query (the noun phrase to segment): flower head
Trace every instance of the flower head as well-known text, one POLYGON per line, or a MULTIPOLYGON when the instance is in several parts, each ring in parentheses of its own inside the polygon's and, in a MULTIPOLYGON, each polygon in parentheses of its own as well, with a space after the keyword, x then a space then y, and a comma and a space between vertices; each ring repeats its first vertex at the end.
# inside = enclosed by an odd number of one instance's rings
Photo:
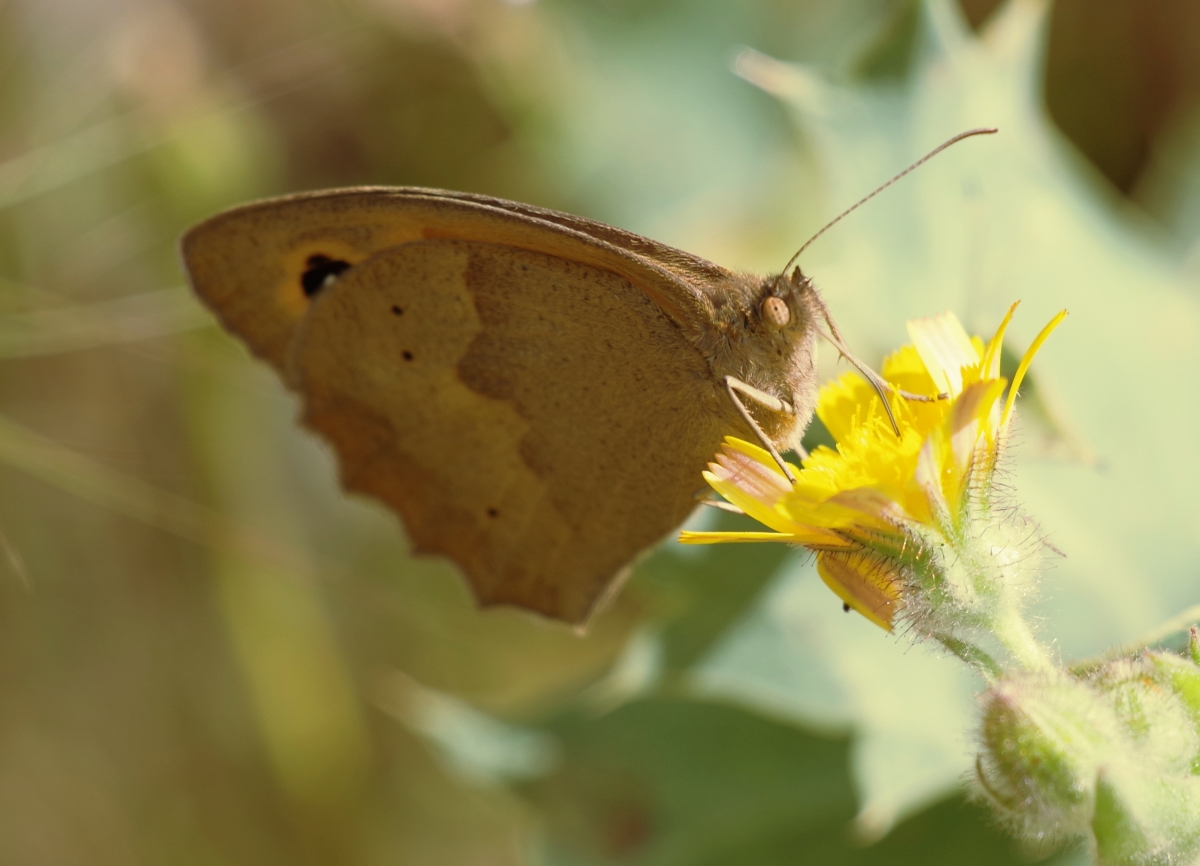
POLYGON ((1067 313, 1062 311, 1040 333, 1023 357, 1010 386, 1000 374, 1001 344, 1017 304, 1013 304, 989 343, 969 336, 951 312, 907 323, 912 342, 884 360, 882 377, 899 392, 888 396, 899 431, 897 435, 873 387, 853 371, 823 387, 816 412, 837 443, 836 450, 821 446, 804 459, 791 485, 767 451, 737 438, 728 438, 704 477, 718 493, 772 530, 768 532, 683 532, 684 543, 779 541, 798 544, 816 552, 819 575, 845 603, 889 631, 901 609, 926 634, 950 635, 959 627, 990 623, 1003 603, 1002 573, 1010 573, 1023 557, 1010 520, 997 517, 992 479, 1009 430, 1015 396, 1036 351, 1067 313))

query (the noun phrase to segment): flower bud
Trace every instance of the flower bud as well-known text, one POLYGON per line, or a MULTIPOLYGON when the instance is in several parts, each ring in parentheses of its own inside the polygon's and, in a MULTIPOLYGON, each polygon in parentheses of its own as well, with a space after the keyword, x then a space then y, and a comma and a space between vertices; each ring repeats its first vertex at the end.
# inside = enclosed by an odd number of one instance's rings
POLYGON ((1105 695, 1137 751, 1137 763, 1142 766, 1153 766, 1160 775, 1191 774, 1200 750, 1200 737, 1193 712, 1189 712, 1184 693, 1190 691, 1192 700, 1200 700, 1200 667, 1172 653, 1147 653, 1139 657, 1114 660, 1104 665, 1090 677, 1090 685, 1105 695))
MULTIPOLYGON (((1146 653, 1147 661, 1158 681, 1168 685, 1176 696, 1191 722, 1193 730, 1200 737, 1200 665, 1196 661, 1164 652, 1146 653)), ((1200 755, 1193 753, 1192 772, 1200 772, 1200 755)))
POLYGON ((1080 835, 1088 837, 1095 862, 1113 866, 1195 863, 1200 853, 1200 668, 1192 659, 1164 652, 1150 652, 1109 661, 1079 676, 1063 672, 1026 673, 1002 678, 984 694, 976 784, 979 796, 990 803, 1016 834, 1031 842, 1049 843, 1080 835))
POLYGON ((1200 850, 1200 778, 1195 776, 1175 777, 1159 775, 1153 768, 1128 766, 1117 768, 1102 768, 1095 785, 1095 803, 1091 829, 1091 843, 1094 861, 1101 866, 1170 866, 1174 864, 1195 863, 1200 850))
POLYGON ((981 732, 982 750, 976 761, 978 791, 1017 834, 1032 841, 1047 842, 1084 833, 1089 829, 1097 771, 1114 746, 1125 739, 1114 713, 1095 690, 1063 673, 1022 674, 999 681, 985 693, 981 732))

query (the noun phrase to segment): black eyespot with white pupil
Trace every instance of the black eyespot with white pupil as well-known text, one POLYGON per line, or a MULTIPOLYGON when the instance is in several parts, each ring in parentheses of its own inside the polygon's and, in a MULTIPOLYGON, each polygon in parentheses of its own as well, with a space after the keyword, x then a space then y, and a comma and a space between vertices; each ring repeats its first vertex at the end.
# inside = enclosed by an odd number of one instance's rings
POLYGON ((313 254, 306 260, 306 269, 300 277, 300 284, 306 296, 311 298, 336 280, 340 275, 351 267, 351 263, 341 260, 334 259, 322 254, 313 254))

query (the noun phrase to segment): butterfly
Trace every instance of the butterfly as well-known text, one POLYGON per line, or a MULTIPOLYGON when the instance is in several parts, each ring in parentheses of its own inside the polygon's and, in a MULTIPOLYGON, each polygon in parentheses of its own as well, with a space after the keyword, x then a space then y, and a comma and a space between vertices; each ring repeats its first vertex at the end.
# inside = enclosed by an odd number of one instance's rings
POLYGON ((633 233, 569 214, 481 195, 420 188, 363 187, 286 196, 235 208, 193 227, 182 239, 182 258, 193 288, 226 328, 275 368, 303 405, 301 419, 336 451, 343 487, 377 498, 400 516, 418 553, 446 555, 461 568, 481 604, 513 604, 568 623, 583 624, 636 558, 684 521, 695 507, 703 470, 727 434, 757 439, 784 465, 779 453, 798 447, 817 400, 816 339, 822 334, 851 359, 813 282, 790 263, 781 274, 762 276, 736 272, 633 233))

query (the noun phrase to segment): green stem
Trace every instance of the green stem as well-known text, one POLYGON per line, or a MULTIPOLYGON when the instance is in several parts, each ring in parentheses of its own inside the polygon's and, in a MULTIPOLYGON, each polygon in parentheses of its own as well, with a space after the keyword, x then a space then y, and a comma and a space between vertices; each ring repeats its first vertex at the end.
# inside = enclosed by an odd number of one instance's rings
POLYGON ((1000 616, 995 623, 993 633, 1021 669, 1029 672, 1054 670, 1056 666, 1051 658, 1047 649, 1035 637, 1018 610, 1011 610, 1000 616))
POLYGON ((977 670, 989 684, 996 682, 1004 673, 1002 668, 991 656, 975 645, 949 635, 942 634, 934 636, 943 646, 965 663, 977 670))

